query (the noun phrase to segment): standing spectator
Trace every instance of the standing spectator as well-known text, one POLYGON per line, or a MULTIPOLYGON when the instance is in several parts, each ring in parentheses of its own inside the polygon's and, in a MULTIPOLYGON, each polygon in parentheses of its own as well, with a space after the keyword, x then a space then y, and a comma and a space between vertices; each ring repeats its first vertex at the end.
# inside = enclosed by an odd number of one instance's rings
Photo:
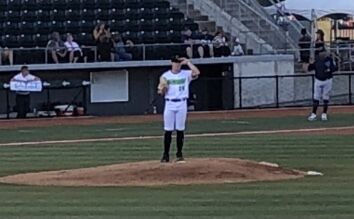
POLYGON ((52 60, 55 64, 57 64, 65 60, 66 54, 65 46, 63 41, 61 40, 60 35, 58 32, 53 32, 50 40, 48 41, 47 46, 47 50, 49 53, 52 60))
POLYGON ((6 47, 2 48, 0 46, 1 58, 1 64, 4 65, 13 65, 13 51, 10 49, 6 47))
POLYGON ((106 62, 113 61, 114 59, 114 43, 111 38, 108 37, 108 36, 104 36, 99 39, 99 42, 97 46, 98 56, 99 61, 106 62))
POLYGON ((101 23, 97 25, 93 31, 93 36, 96 42, 97 47, 98 59, 100 61, 105 61, 105 62, 114 60, 114 41, 113 41, 109 26, 103 23, 101 23))
POLYGON ((303 64, 303 68, 305 72, 309 63, 310 55, 311 42, 311 38, 308 34, 306 29, 304 27, 301 31, 302 36, 299 40, 299 48, 301 49, 300 51, 300 55, 301 63, 303 64))
POLYGON ((100 38, 100 37, 104 36, 108 36, 111 37, 111 33, 109 31, 107 27, 109 27, 104 23, 103 22, 98 24, 97 24, 93 31, 93 36, 95 41, 98 42, 100 38))
POLYGON ((351 63, 354 63, 354 44, 351 43, 350 46, 350 59, 351 63))
POLYGON ((121 36, 119 34, 114 37, 115 45, 115 61, 128 61, 132 60, 132 53, 128 53, 126 50, 124 42, 121 36))
POLYGON ((185 51, 188 58, 193 58, 193 56, 195 56, 199 55, 199 57, 203 58, 204 56, 204 50, 201 44, 200 43, 200 38, 199 40, 197 34, 193 33, 189 28, 185 30, 182 35, 182 42, 189 45, 184 46, 185 50, 185 51))
POLYGON ((82 51, 79 45, 75 42, 71 33, 68 33, 67 36, 67 40, 64 44, 69 54, 69 62, 72 63, 76 63, 83 55, 82 51))
POLYGON ((316 33, 315 51, 315 53, 316 57, 321 51, 325 50, 325 46, 324 37, 325 35, 323 31, 324 30, 318 29, 316 33))
POLYGON ((242 46, 241 46, 239 38, 236 38, 235 41, 235 43, 232 54, 234 56, 240 56, 244 55, 244 52, 242 46))
POLYGON ((224 35, 224 32, 220 31, 216 33, 213 41, 214 55, 215 57, 219 57, 228 56, 231 54, 230 48, 228 46, 227 39, 224 35))
MULTIPOLYGON (((17 93, 16 91, 16 104, 17 118, 26 118, 26 115, 28 111, 29 113, 30 101, 30 92, 23 92, 18 91, 17 93)), ((14 76, 11 80, 11 81, 24 82, 28 82, 32 81, 39 80, 39 78, 29 73, 29 70, 27 66, 22 66, 21 68, 21 72, 14 76)))

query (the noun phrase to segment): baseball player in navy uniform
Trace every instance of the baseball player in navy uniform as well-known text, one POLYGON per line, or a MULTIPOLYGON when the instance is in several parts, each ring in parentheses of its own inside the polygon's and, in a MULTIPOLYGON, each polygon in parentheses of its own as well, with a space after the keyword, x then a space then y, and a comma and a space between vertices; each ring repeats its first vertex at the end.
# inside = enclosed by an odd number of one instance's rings
POLYGON ((317 119, 317 111, 321 98, 323 101, 323 112, 321 116, 321 121, 327 121, 328 119, 327 113, 330 96, 330 93, 332 89, 333 77, 333 72, 337 71, 337 67, 335 62, 333 59, 325 49, 324 45, 323 47, 319 48, 319 52, 315 59, 315 62, 312 62, 308 67, 308 71, 315 71, 314 95, 313 100, 313 107, 312 112, 308 118, 309 121, 313 121, 317 119))
POLYGON ((185 125, 187 116, 187 101, 189 97, 189 86, 191 81, 198 78, 200 73, 199 69, 186 58, 182 58, 178 56, 174 56, 171 60, 172 64, 172 69, 164 73, 160 78, 160 82, 158 86, 158 93, 164 96, 165 100, 165 105, 163 119, 164 117, 164 128, 165 132, 164 137, 164 150, 161 162, 165 163, 170 161, 169 155, 172 139, 172 135, 173 131, 177 131, 177 145, 176 162, 184 161, 182 150, 183 149, 185 125), (189 70, 183 70, 180 68, 184 65, 188 65, 189 70))

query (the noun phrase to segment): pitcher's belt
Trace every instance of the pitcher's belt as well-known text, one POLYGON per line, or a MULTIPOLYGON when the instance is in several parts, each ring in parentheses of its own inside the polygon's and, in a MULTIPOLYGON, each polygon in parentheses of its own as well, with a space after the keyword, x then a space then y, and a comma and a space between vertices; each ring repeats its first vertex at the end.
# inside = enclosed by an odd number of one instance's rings
POLYGON ((167 98, 164 100, 172 102, 180 102, 188 100, 186 99, 188 98, 176 99, 171 99, 167 98))

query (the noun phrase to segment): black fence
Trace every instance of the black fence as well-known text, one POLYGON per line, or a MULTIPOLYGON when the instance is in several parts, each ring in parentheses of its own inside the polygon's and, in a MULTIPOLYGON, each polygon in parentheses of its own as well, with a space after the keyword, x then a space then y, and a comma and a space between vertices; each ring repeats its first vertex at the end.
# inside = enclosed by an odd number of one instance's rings
MULTIPOLYGON (((235 88, 234 92, 235 104, 234 103, 236 109, 265 108, 294 107, 303 106, 308 106, 312 104, 312 99, 314 92, 314 84, 315 78, 314 74, 298 74, 294 75, 257 76, 233 77, 235 88)), ((354 72, 334 73, 333 82, 333 86, 331 94, 331 105, 352 105, 353 103, 354 72)))
MULTIPOLYGON (((197 111, 209 110, 253 109, 289 107, 302 107, 312 105, 312 99, 314 91, 314 84, 315 78, 313 74, 278 75, 274 76, 253 76, 233 77, 231 72, 227 72, 221 76, 213 77, 202 77, 191 85, 191 99, 197 111)), ((50 86, 45 86, 43 92, 39 94, 34 93, 31 97, 31 112, 35 113, 35 109, 43 111, 52 110, 54 105, 62 104, 71 105, 75 105, 87 110, 87 105, 90 105, 88 95, 90 91, 88 82, 84 83, 81 79, 77 81, 70 81, 70 83, 63 87, 63 81, 50 82, 50 86)), ((334 74, 333 83, 333 87, 331 95, 331 105, 352 105, 354 102, 353 95, 354 79, 354 72, 344 72, 334 74)), ((0 95, 1 103, 0 112, 1 118, 13 118, 15 114, 13 114, 15 105, 15 93, 6 88, 0 82, 0 95)), ((129 102, 125 109, 129 110, 129 102)), ((151 89, 155 90, 155 86, 151 89)))

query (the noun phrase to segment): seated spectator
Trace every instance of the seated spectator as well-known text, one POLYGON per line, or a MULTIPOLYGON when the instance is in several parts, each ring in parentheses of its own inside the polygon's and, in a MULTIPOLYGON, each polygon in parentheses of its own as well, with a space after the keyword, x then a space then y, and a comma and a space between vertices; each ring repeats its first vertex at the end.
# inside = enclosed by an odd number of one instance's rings
POLYGON ((103 23, 101 23, 97 25, 93 31, 93 36, 96 42, 97 48, 98 60, 101 61, 107 62, 108 61, 114 61, 114 41, 113 41, 109 26, 103 23))
POLYGON ((214 56, 216 57, 220 57, 229 56, 231 53, 230 49, 228 46, 227 40, 222 31, 220 31, 216 33, 214 38, 213 41, 214 56))
POLYGON ((50 40, 48 41, 47 46, 47 51, 49 52, 51 60, 53 63, 57 64, 64 61, 66 56, 66 51, 65 46, 63 41, 61 40, 60 35, 58 32, 53 32, 50 40))
MULTIPOLYGON (((119 34, 114 37, 115 45, 114 44, 115 52, 115 56, 114 60, 117 61, 128 61, 132 60, 132 53, 128 53, 126 50, 124 42, 121 36, 119 34)), ((129 44, 133 43, 130 40, 129 39, 129 44)))
POLYGON ((244 52, 239 40, 239 38, 236 38, 235 43, 232 54, 234 56, 240 56, 244 55, 244 52))
POLYGON ((188 58, 191 58, 196 57, 199 55, 200 59, 204 57, 204 49, 202 45, 200 43, 201 40, 199 39, 198 34, 193 34, 193 32, 189 29, 187 29, 183 32, 182 37, 182 42, 186 44, 190 44, 185 46, 185 51, 188 58))
POLYGON ((1 58, 1 64, 4 65, 13 65, 13 50, 10 49, 6 47, 2 48, 0 46, 1 58))
POLYGON ((202 46, 204 50, 204 57, 211 57, 212 47, 212 42, 214 37, 210 34, 208 29, 206 28, 205 27, 202 31, 200 39, 201 39, 202 46))
POLYGON ((73 42, 73 37, 71 33, 68 33, 67 36, 67 40, 64 44, 68 53, 69 53, 69 62, 72 63, 76 63, 83 55, 82 51, 79 45, 74 40, 73 42))

